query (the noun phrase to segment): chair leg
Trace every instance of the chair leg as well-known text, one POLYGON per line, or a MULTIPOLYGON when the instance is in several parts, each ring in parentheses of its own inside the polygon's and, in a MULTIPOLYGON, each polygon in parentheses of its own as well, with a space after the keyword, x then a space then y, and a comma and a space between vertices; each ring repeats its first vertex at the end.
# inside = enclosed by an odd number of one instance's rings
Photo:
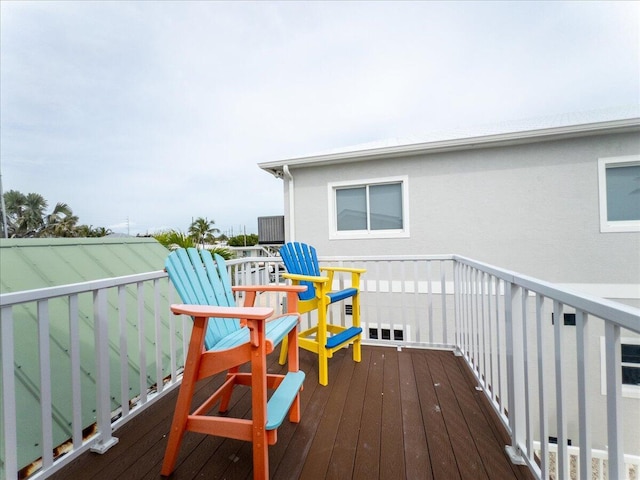
POLYGON ((361 335, 359 335, 356 339, 353 344, 353 361, 358 362, 362 361, 361 360, 361 335))
MULTIPOLYGON (((353 321, 353 326, 360 327, 360 308, 359 293, 353 297, 352 303, 353 321)), ((353 345, 353 359, 356 363, 361 361, 361 342, 362 334, 360 334, 354 342, 353 345)))
MULTIPOLYGON (((282 340, 281 345, 281 349, 279 357, 279 362, 280 366, 285 364, 287 360, 288 344, 288 338, 286 337, 282 340)), ((294 329, 293 332, 297 332, 297 329, 294 329)))
POLYGON ((329 354, 326 349, 327 337, 327 314, 328 304, 322 304, 318 306, 318 329, 316 335, 316 340, 318 343, 318 351, 319 383, 324 386, 328 385, 328 362, 329 354))
MULTIPOLYGON (((233 385, 230 385, 224 392, 221 398, 219 409, 219 413, 225 413, 227 412, 233 390, 233 385)), ((239 367, 232 367, 227 374, 227 379, 231 375, 235 373, 239 372, 239 367)))
MULTIPOLYGON (((288 355, 287 359, 289 372, 295 372, 299 371, 299 360, 298 337, 297 328, 293 328, 283 340, 282 351, 286 351, 288 355), (288 347, 286 350, 285 348, 288 342, 288 347)), ((299 392, 289 410, 289 420, 293 423, 299 423, 301 418, 300 400, 300 396, 299 392)))
POLYGON ((249 320, 254 324, 253 328, 257 330, 260 340, 257 345, 252 345, 251 360, 251 392, 252 398, 253 460, 254 480, 266 480, 269 476, 269 467, 268 442, 265 429, 267 418, 267 385, 266 378, 267 372, 266 361, 265 326, 264 322, 257 322, 249 320))
POLYGON ((324 386, 328 386, 328 357, 326 348, 321 347, 318 354, 319 370, 319 383, 324 386))
POLYGON ((168 476, 173 472, 179 451, 179 448, 185 432, 186 426, 199 369, 202 350, 204 342, 204 333, 206 328, 207 318, 195 318, 192 333, 189 345, 186 363, 175 409, 161 471, 161 476, 168 476))

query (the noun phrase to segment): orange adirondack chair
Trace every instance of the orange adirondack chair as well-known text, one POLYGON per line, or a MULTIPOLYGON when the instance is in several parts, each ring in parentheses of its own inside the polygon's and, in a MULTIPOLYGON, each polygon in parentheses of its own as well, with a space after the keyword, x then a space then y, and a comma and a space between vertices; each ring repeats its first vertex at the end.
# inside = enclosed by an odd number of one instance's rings
MULTIPOLYGON (((319 267, 315 248, 304 243, 292 242, 281 247, 280 253, 288 273, 282 276, 292 281, 294 285, 304 285, 308 289, 299 293, 298 312, 302 314, 317 309, 318 324, 299 333, 299 347, 315 353, 319 356, 319 383, 324 386, 328 385, 328 360, 338 350, 353 345, 353 360, 357 362, 361 361, 361 339, 359 287, 360 277, 367 269, 339 267, 319 267), (348 327, 327 323, 327 310, 330 304, 352 298, 352 326, 348 327), (335 273, 347 273, 351 275, 351 286, 342 290, 331 291, 335 273)), ((285 354, 281 352, 280 363, 285 364, 285 354)))
POLYGON ((166 477, 173 472, 184 432, 191 431, 253 442, 253 470, 255 479, 267 479, 269 475, 268 458, 268 446, 276 442, 278 428, 288 413, 290 422, 300 422, 299 396, 305 376, 299 369, 297 337, 298 314, 297 309, 297 294, 306 287, 286 286, 253 286, 231 287, 224 259, 217 254, 214 259, 209 251, 191 248, 173 251, 166 260, 165 267, 184 304, 171 306, 172 313, 191 315, 194 322, 181 384, 164 458, 161 474, 166 477), (226 412, 234 386, 250 386, 252 390, 252 418, 248 419, 206 415, 220 401, 219 412, 226 412), (190 413, 192 399, 196 382, 223 371, 228 371, 226 381, 200 406, 190 413), (273 315, 273 308, 253 307, 257 292, 275 290, 290 292, 287 296, 287 314, 268 320, 273 315), (286 337, 288 346, 284 353, 288 360, 288 371, 286 375, 267 374, 266 357, 286 337), (244 307, 236 306, 232 291, 245 291, 244 307), (250 373, 241 373, 238 367, 250 361, 250 373), (275 389, 268 401, 268 389, 275 389))

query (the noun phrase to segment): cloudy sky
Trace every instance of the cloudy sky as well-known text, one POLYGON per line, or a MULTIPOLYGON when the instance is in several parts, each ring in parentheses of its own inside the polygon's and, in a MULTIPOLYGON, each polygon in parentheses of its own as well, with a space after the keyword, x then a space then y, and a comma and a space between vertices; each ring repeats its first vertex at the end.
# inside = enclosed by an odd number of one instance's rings
POLYGON ((225 232, 257 232, 257 217, 283 214, 282 182, 258 168, 257 164, 395 137, 416 138, 437 131, 640 104, 640 3, 636 2, 264 2, 21 1, 1 0, 0 5, 0 164, 3 188, 43 194, 52 207, 57 201, 69 204, 82 223, 132 234, 171 228, 186 230, 193 217, 206 216, 225 232))

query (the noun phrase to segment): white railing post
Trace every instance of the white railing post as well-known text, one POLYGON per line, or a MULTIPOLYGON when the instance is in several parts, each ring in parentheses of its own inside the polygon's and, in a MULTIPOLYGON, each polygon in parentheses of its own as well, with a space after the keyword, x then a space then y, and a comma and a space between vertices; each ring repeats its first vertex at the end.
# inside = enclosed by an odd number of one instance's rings
POLYGON ((480 334, 478 307, 478 270, 474 268, 470 268, 469 279, 469 290, 470 294, 469 299, 469 304, 470 330, 471 336, 470 349, 473 361, 472 362, 476 379, 481 376, 481 360, 479 340, 480 334))
POLYGON ((471 356, 471 322, 469 312, 469 307, 470 297, 469 272, 471 267, 463 265, 461 270, 462 282, 461 281, 462 289, 462 303, 461 310, 463 334, 463 353, 468 357, 470 368, 473 368, 473 364, 471 356))
POLYGON ((119 328, 120 370, 121 404, 122 418, 129 414, 129 394, 128 355, 127 328, 126 286, 119 286, 117 290, 118 294, 118 306, 119 328))
POLYGON ((501 418, 504 414, 503 376, 503 372, 504 370, 501 353, 502 349, 502 337, 500 334, 501 327, 500 320, 500 301, 501 285, 506 285, 497 278, 496 277, 495 288, 495 304, 496 344, 497 381, 497 388, 495 389, 497 397, 498 410, 501 418))
POLYGON ((94 322, 96 369, 96 420, 99 437, 97 443, 93 446, 91 450, 100 454, 104 453, 118 442, 117 438, 112 436, 110 391, 108 329, 107 305, 106 290, 101 289, 94 292, 94 322))
POLYGON ((621 357, 620 327, 608 321, 605 325, 605 347, 607 407, 607 419, 608 449, 609 455, 608 462, 610 479, 622 478, 624 470, 624 454, 622 434, 623 430, 621 396, 622 398, 621 357))
POLYGON ((588 355, 588 339, 589 335, 588 322, 588 315, 582 311, 576 311, 576 339, 578 395, 579 436, 580 456, 580 474, 582 478, 592 478, 591 434, 591 430, 589 421, 590 415, 590 403, 587 386, 588 382, 587 380, 590 373, 588 355))
POLYGON ((44 470, 48 468, 53 464, 53 436, 52 413, 51 375, 50 366, 50 346, 49 323, 48 300, 39 300, 37 304, 38 336, 39 360, 40 384, 40 399, 42 430, 42 461, 44 470))
MULTIPOLYGON (((449 335, 447 325, 447 300, 446 280, 445 273, 445 261, 440 261, 441 292, 442 313, 443 333, 443 343, 450 344, 449 335)), ((418 279, 415 280, 418 282, 418 279)))
POLYGON ((494 336, 493 329, 491 299, 493 286, 492 277, 489 273, 487 276, 487 323, 486 328, 488 332, 488 350, 489 356, 488 360, 489 364, 489 371, 485 380, 486 386, 486 391, 491 391, 491 400, 495 402, 496 396, 496 385, 494 373, 494 367, 495 361, 494 357, 497 349, 494 345, 494 336))
POLYGON ((156 373, 156 392, 161 393, 164 388, 163 378, 162 357, 161 321, 159 308, 160 302, 159 279, 155 279, 153 282, 154 314, 154 325, 155 339, 154 343, 155 349, 156 373))
POLYGON ((530 398, 529 389, 530 382, 529 375, 529 365, 528 361, 529 355, 529 346, 527 320, 527 310, 529 291, 526 289, 521 289, 521 305, 522 309, 521 313, 522 343, 522 352, 524 379, 523 385, 524 387, 523 393, 524 407, 524 420, 526 439, 526 443, 527 455, 531 455, 533 451, 533 438, 531 426, 530 398))
POLYGON ((418 310, 420 303, 420 290, 419 286, 420 282, 420 278, 419 271, 421 271, 420 267, 421 263, 419 262, 413 262, 413 281, 414 285, 413 294, 413 317, 414 321, 413 323, 415 327, 414 329, 415 341, 418 342, 420 341, 422 333, 421 324, 419 315, 418 310))
POLYGON ((4 443, 4 474, 3 478, 12 478, 17 477, 17 437, 15 381, 14 365, 15 361, 14 352, 14 336, 12 306, 1 308, 0 317, 0 354, 2 361, 2 402, 3 408, 2 414, 4 443))
POLYGON ((78 295, 69 295, 69 319, 70 341, 71 376, 72 382, 72 414, 73 418, 72 423, 73 448, 77 449, 81 447, 83 440, 82 432, 83 428, 82 423, 82 398, 81 375, 80 345, 79 320, 78 299, 78 295))
MULTIPOLYGON (((178 361, 176 351, 177 346, 176 337, 175 339, 177 330, 176 325, 178 321, 178 317, 172 314, 169 314, 168 322, 169 326, 169 344, 170 366, 170 373, 171 383, 175 382, 177 377, 177 363, 178 361)), ((171 302, 172 291, 169 286, 167 293, 169 300, 169 304, 173 303, 171 302)), ((183 332, 184 335, 184 329, 183 332)))
POLYGON ((569 478, 569 466, 567 448, 567 424, 565 400, 564 372, 565 366, 563 360, 564 338, 564 321, 563 304, 558 301, 554 301, 554 339, 555 355, 556 407, 557 423, 556 421, 557 434, 557 466, 560 478, 569 478))
POLYGON ((524 369, 522 335, 521 329, 522 322, 516 322, 516 298, 518 294, 518 287, 512 282, 505 283, 505 334, 507 369, 508 407, 508 413, 511 441, 511 445, 505 447, 512 463, 520 465, 526 464, 522 454, 521 446, 525 444, 524 429, 524 381, 521 375, 524 369))
POLYGON ((483 370, 479 378, 479 382, 485 389, 489 383, 490 361, 490 356, 491 348, 489 343, 488 345, 488 329, 485 304, 486 286, 486 274, 483 272, 479 272, 480 278, 480 290, 479 294, 480 306, 480 326, 482 351, 483 365, 483 370))
POLYGON ((454 353, 458 356, 462 355, 462 332, 461 309, 461 271, 462 265, 458 262, 454 260, 453 281, 454 279, 454 337, 455 347, 454 353))
POLYGON ((144 405, 147 401, 147 368, 146 343, 146 337, 144 288, 144 283, 140 281, 137 285, 137 312, 139 363, 139 379, 140 403, 144 405))
POLYGON ((429 332, 429 341, 432 345, 434 343, 433 312, 432 283, 431 278, 431 262, 427 260, 426 265, 427 291, 428 318, 429 332))
POLYGON ((537 344, 538 366, 538 400, 539 424, 541 451, 541 464, 540 468, 541 478, 545 479, 549 478, 549 462, 548 431, 547 421, 548 411, 547 404, 545 400, 545 380, 544 375, 546 371, 545 364, 546 353, 545 346, 546 342, 544 336, 544 297, 538 293, 536 296, 536 326, 537 344))

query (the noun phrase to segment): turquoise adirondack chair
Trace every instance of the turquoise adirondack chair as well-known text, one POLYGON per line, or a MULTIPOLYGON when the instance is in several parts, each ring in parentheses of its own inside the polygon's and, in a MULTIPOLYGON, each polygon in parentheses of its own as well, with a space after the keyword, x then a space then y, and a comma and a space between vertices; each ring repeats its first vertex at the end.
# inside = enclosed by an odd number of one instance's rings
MULTIPOLYGON (((328 386, 328 360, 338 350, 353 345, 353 360, 357 362, 361 361, 361 338, 359 289, 360 275, 366 272, 366 269, 355 268, 319 266, 315 248, 303 243, 294 242, 285 244, 279 251, 288 273, 282 275, 296 285, 304 285, 308 289, 299 293, 298 312, 302 314, 317 309, 318 322, 315 326, 299 333, 299 346, 319 355, 319 384, 328 386), (352 326, 348 327, 327 323, 327 310, 330 304, 348 299, 352 298, 352 326), (336 291, 331 290, 335 273, 347 273, 351 275, 351 287, 336 291)), ((284 364, 285 354, 281 352, 280 363, 284 364)))
POLYGON ((191 315, 194 322, 181 384, 164 458, 161 474, 168 477, 173 471, 185 431, 190 431, 249 441, 253 442, 253 467, 255 479, 267 479, 269 475, 267 446, 275 443, 278 429, 288 412, 291 422, 300 422, 300 409, 299 396, 305 376, 299 369, 297 335, 299 316, 297 312, 297 294, 306 288, 293 286, 251 286, 231 287, 225 262, 219 255, 212 256, 209 251, 190 248, 174 250, 167 258, 165 268, 184 304, 171 306, 172 313, 191 315), (233 388, 237 386, 249 386, 252 390, 252 419, 206 415, 220 401, 219 412, 227 412, 233 388), (190 413, 195 384, 200 380, 227 370, 226 382, 200 406, 190 413), (273 314, 273 308, 253 307, 257 292, 276 290, 287 292, 287 314, 268 320, 273 314), (283 339, 287 339, 288 372, 284 375, 267 374, 266 357, 283 339), (244 291, 244 307, 237 307, 232 291, 244 291), (240 372, 239 367, 250 362, 250 373, 240 372), (275 390, 267 402, 268 389, 275 390))

